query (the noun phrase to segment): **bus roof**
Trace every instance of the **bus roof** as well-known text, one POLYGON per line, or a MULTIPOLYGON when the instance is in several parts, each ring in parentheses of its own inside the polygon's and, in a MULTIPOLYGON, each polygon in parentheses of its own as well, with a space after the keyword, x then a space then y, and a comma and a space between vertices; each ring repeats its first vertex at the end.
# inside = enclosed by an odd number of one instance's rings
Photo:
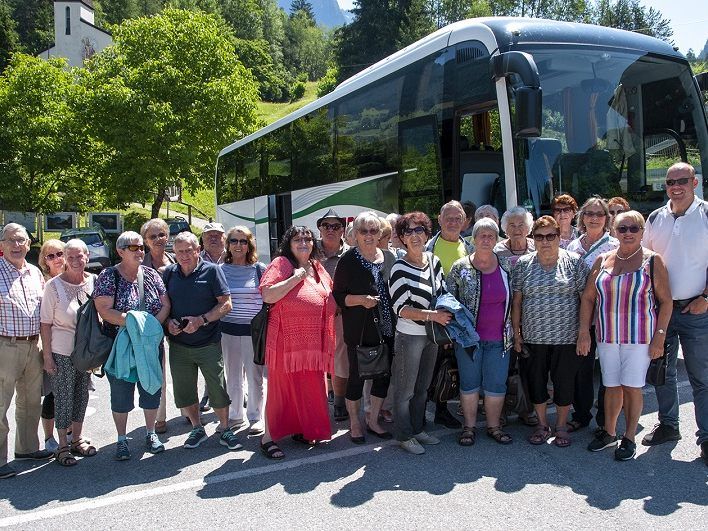
POLYGON ((370 66, 339 84, 334 91, 265 127, 223 148, 219 154, 221 156, 253 140, 285 125, 350 93, 437 51, 457 43, 484 35, 492 38, 502 53, 527 44, 570 44, 607 47, 670 56, 680 59, 684 58, 672 45, 659 39, 638 33, 595 25, 530 18, 508 17, 488 17, 464 20, 446 26, 370 66))

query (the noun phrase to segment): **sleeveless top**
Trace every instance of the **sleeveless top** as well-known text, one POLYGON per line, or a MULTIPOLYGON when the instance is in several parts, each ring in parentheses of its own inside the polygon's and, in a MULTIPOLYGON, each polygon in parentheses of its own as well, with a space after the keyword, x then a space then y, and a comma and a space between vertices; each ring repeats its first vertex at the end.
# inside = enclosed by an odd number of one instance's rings
POLYGON ((604 266, 604 260, 595 282, 598 295, 596 330, 598 342, 621 344, 650 344, 654 332, 657 318, 655 298, 652 289, 652 282, 650 272, 650 264, 651 256, 642 263, 640 268, 636 271, 614 276, 604 266))

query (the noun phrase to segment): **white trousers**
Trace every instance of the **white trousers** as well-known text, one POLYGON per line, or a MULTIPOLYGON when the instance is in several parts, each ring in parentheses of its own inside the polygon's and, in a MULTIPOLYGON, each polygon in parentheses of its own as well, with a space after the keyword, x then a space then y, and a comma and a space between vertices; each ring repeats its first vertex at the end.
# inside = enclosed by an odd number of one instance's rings
POLYGON ((244 419, 244 411, 243 404, 246 391, 243 385, 246 381, 248 397, 245 413, 247 419, 252 423, 259 421, 263 418, 267 381, 264 377, 265 366, 256 365, 253 361, 253 350, 251 336, 236 336, 222 333, 222 349, 227 391, 231 401, 229 409, 229 419, 238 421, 244 419))

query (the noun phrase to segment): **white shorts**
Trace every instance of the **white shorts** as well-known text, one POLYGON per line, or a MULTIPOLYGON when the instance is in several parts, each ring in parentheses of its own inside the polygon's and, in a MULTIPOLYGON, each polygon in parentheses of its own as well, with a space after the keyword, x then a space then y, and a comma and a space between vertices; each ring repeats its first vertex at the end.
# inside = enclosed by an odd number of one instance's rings
POLYGON ((334 375, 341 378, 348 378, 349 374, 349 363, 347 351, 348 349, 343 337, 343 326, 341 313, 334 318, 335 330, 335 342, 334 365, 334 375))
POLYGON ((597 343, 597 350, 601 368, 603 384, 607 387, 617 387, 621 386, 641 388, 645 385, 646 374, 650 363, 649 344, 631 344, 597 343))

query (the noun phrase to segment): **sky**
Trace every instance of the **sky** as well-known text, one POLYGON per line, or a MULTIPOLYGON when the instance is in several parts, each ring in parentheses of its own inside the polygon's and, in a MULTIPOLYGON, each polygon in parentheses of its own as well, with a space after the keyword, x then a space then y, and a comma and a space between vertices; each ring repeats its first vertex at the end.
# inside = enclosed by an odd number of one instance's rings
MULTIPOLYGON (((674 33, 673 37, 674 43, 684 55, 691 47, 698 55, 708 39, 708 0, 643 0, 643 5, 647 7, 653 7, 661 12, 664 17, 670 19, 674 33)), ((355 0, 337 0, 340 6, 346 10, 351 9, 355 0)))

